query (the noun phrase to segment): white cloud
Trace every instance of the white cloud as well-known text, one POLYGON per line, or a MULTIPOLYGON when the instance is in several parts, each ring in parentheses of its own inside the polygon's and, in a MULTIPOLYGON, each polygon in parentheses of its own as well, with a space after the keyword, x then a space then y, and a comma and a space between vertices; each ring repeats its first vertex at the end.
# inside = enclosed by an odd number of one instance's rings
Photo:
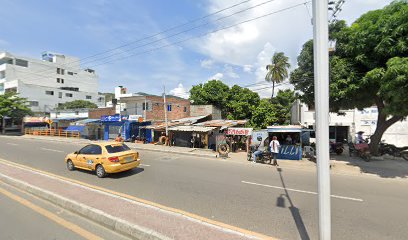
POLYGON ((240 78, 240 76, 234 71, 233 67, 227 64, 225 64, 224 67, 224 71, 226 75, 227 76, 231 78, 237 79, 235 78, 240 78))
POLYGON ((214 63, 215 62, 211 59, 203 59, 205 60, 201 60, 201 67, 209 69, 211 69, 214 63))
POLYGON ((184 87, 182 83, 180 83, 179 82, 178 87, 177 87, 169 91, 171 92, 168 92, 172 95, 183 98, 187 99, 189 98, 189 94, 188 90, 184 87))
POLYGON ((223 73, 217 73, 215 74, 208 79, 209 80, 213 80, 214 79, 219 80, 223 79, 224 75, 223 73))
POLYGON ((247 64, 243 66, 243 71, 249 73, 253 72, 252 71, 253 66, 248 64, 247 64))

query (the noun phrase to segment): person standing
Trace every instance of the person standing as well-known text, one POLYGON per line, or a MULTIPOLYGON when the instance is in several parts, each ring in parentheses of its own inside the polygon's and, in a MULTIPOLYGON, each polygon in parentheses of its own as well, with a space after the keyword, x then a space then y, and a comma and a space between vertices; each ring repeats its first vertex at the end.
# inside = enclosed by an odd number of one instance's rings
POLYGON ((270 146, 271 152, 273 159, 273 164, 271 165, 278 166, 279 166, 277 162, 277 154, 278 156, 280 146, 279 141, 278 141, 276 136, 273 136, 271 143, 270 141, 270 146))

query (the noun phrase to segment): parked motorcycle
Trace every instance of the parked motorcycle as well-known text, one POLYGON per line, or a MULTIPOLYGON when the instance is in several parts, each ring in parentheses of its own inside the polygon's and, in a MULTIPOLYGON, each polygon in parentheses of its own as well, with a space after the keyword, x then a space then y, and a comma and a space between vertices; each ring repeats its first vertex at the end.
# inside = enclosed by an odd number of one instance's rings
POLYGON ((388 144, 384 142, 381 142, 379 146, 379 151, 380 155, 388 154, 389 155, 396 157, 401 157, 406 160, 408 161, 408 146, 404 147, 396 147, 396 146, 392 144, 388 144))
POLYGON ((330 145, 330 153, 336 153, 337 155, 341 155, 343 153, 344 149, 343 143, 339 142, 331 142, 330 145))
MULTIPOLYGON (((271 153, 267 150, 265 150, 259 157, 258 155, 257 161, 259 161, 265 163, 271 163, 272 158, 271 157, 271 153)), ((250 146, 250 150, 247 154, 247 160, 249 161, 253 161, 253 153, 257 150, 257 146, 250 146)))

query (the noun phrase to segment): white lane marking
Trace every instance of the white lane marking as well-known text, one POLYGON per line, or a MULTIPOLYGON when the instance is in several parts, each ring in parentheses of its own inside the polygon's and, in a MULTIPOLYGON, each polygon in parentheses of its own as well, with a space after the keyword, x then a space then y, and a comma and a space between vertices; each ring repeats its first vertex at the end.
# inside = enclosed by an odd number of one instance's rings
POLYGON ((63 153, 64 151, 52 149, 44 148, 40 148, 43 150, 57 152, 63 153))
POLYGON ((140 164, 140 166, 150 167, 151 165, 144 164, 140 164))
MULTIPOLYGON (((265 187, 278 189, 285 190, 285 188, 279 186, 275 186, 263 184, 255 183, 254 182, 240 181, 243 183, 253 185, 261 186, 265 187)), ((343 196, 335 195, 331 195, 331 197, 341 199, 354 201, 363 202, 363 199, 347 197, 343 196)), ((319 194, 316 192, 308 191, 286 188, 287 191, 297 192, 309 194, 315 195, 319 194)))
POLYGON ((18 144, 14 143, 6 143, 6 144, 14 146, 18 146, 18 144))

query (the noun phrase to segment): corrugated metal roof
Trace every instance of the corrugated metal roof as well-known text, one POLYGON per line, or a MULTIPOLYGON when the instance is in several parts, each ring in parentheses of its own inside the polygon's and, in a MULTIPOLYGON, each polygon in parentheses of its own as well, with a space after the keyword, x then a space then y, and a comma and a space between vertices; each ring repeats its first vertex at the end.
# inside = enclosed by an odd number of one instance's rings
POLYGON ((199 120, 207 117, 210 115, 202 115, 204 116, 191 117, 179 119, 173 120, 170 122, 188 122, 195 123, 199 120))
POLYGON ((73 125, 85 125, 89 123, 93 123, 100 122, 100 119, 85 119, 77 121, 76 121, 70 124, 73 125))
POLYGON ((196 126, 200 126, 217 127, 230 127, 240 125, 245 125, 247 121, 248 120, 212 120, 204 122, 195 124, 196 126))
POLYGON ((177 131, 194 132, 208 132, 213 130, 217 128, 215 127, 209 127, 199 126, 195 126, 191 125, 193 126, 177 126, 169 128, 170 131, 177 131))

